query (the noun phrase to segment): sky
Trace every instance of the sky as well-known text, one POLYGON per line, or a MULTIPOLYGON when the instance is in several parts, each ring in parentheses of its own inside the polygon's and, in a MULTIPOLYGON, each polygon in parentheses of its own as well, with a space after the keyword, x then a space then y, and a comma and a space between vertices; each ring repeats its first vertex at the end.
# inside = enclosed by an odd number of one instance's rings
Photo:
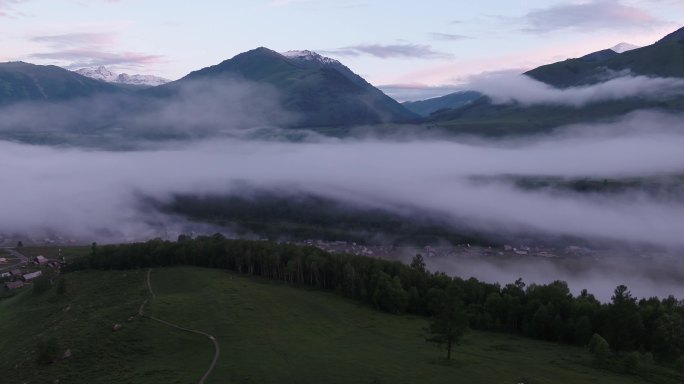
POLYGON ((530 69, 542 64, 579 56, 624 42, 646 46, 682 26, 684 18, 684 0, 482 0, 475 2, 444 0, 409 1, 405 0, 197 0, 192 2, 172 0, 0 0, 0 61, 25 61, 37 64, 54 64, 70 69, 104 65, 118 72, 152 74, 175 80, 194 70, 216 64, 244 51, 263 46, 279 51, 308 49, 339 60, 373 84, 389 91, 444 94, 467 81, 471 76, 487 72, 530 69))

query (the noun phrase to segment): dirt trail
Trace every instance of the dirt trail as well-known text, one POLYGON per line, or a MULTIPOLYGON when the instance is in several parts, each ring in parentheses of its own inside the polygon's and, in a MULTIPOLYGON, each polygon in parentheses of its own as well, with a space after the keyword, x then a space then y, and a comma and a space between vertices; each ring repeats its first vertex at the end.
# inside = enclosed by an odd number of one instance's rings
POLYGON ((29 262, 29 258, 14 249, 8 248, 2 248, 6 251, 12 256, 16 257, 20 261, 12 265, 1 265, 0 267, 0 271, 9 271, 16 268, 20 268, 22 267, 29 262))
POLYGON ((152 288, 150 279, 151 271, 151 267, 147 272, 147 283, 149 295, 141 305, 138 312, 140 316, 156 321, 173 328, 183 331, 202 335, 208 338, 214 344, 214 356, 212 361, 207 370, 198 382, 198 384, 204 384, 206 380, 213 370, 218 360, 220 353, 220 347, 214 336, 202 331, 185 328, 170 322, 151 316, 145 314, 144 311, 145 306, 150 300, 156 297, 152 288))

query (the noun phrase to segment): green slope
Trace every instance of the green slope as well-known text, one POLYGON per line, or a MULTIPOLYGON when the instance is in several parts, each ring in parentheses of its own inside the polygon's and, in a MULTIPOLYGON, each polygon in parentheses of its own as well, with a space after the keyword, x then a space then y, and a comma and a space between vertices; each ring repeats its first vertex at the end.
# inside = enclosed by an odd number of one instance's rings
MULTIPOLYGON (((156 296, 148 305, 146 313, 215 335, 221 347, 220 359, 208 382, 215 383, 451 383, 639 383, 634 377, 614 374, 592 368, 585 350, 499 334, 471 332, 456 350, 454 365, 440 364, 441 351, 423 341, 422 329, 427 323, 423 318, 385 314, 326 292, 292 287, 215 270, 196 268, 153 269, 151 280, 156 296)), ((145 270, 100 272, 79 272, 66 275, 68 290, 67 296, 58 296, 54 290, 35 296, 28 290, 11 299, 0 301, 0 365, 3 383, 126 383, 195 383, 210 364, 213 348, 206 338, 177 331, 149 320, 133 316, 146 296, 145 270), (56 338, 60 352, 70 348, 73 357, 47 365, 35 364, 38 340, 56 338), (121 323, 124 327, 118 332, 112 331, 113 323, 121 323)))
POLYGON ((82 76, 74 72, 55 66, 46 66, 36 65, 20 62, 0 63, 0 104, 6 104, 24 101, 57 101, 89 96, 99 93, 116 93, 124 91, 122 88, 82 76))

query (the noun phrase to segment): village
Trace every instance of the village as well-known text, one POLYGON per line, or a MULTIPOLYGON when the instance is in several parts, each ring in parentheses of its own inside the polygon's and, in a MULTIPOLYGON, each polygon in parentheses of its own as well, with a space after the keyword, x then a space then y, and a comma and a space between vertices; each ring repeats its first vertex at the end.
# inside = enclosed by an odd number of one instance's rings
POLYGON ((24 255, 16 249, 4 248, 0 252, 0 281, 3 285, 4 291, 13 291, 24 287, 31 284, 37 279, 44 276, 51 276, 59 273, 60 269, 64 262, 63 258, 49 259, 42 255, 38 255, 34 257, 30 258, 24 255))
POLYGON ((469 244, 447 245, 436 246, 430 245, 420 247, 414 246, 367 245, 354 242, 314 240, 309 239, 302 242, 295 242, 295 244, 316 247, 327 252, 352 254, 360 256, 368 256, 389 259, 404 260, 420 253, 424 258, 481 257, 517 257, 555 259, 570 256, 592 256, 597 252, 588 248, 577 246, 569 246, 562 248, 520 245, 505 245, 497 247, 487 246, 478 246, 469 244))

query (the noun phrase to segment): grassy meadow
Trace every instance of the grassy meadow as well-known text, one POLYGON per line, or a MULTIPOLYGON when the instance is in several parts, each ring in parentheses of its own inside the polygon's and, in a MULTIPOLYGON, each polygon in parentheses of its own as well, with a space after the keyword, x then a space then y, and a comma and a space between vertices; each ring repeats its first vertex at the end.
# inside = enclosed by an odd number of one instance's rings
MULTIPOLYGON (((221 347, 220 359, 207 383, 529 383, 641 383, 640 378, 594 369, 588 353, 583 349, 531 340, 510 335, 476 332, 468 333, 462 346, 456 347, 452 364, 444 364, 442 351, 424 341, 423 329, 428 323, 424 318, 386 314, 327 292, 293 287, 213 269, 179 267, 152 270, 151 279, 156 298, 147 305, 146 313, 187 327, 204 331, 216 337, 221 347)), ((146 270, 123 271, 84 271, 66 274, 66 294, 58 294, 56 287, 40 295, 33 294, 29 287, 11 299, 0 300, 0 367, 3 383, 123 383, 195 383, 205 371, 213 355, 212 345, 206 337, 182 332, 137 315, 138 308, 147 296, 146 270), (47 340, 53 340, 60 358, 68 348, 72 356, 49 364, 38 364, 37 359, 47 340), (118 331, 111 330, 115 323, 124 326, 118 331)))

